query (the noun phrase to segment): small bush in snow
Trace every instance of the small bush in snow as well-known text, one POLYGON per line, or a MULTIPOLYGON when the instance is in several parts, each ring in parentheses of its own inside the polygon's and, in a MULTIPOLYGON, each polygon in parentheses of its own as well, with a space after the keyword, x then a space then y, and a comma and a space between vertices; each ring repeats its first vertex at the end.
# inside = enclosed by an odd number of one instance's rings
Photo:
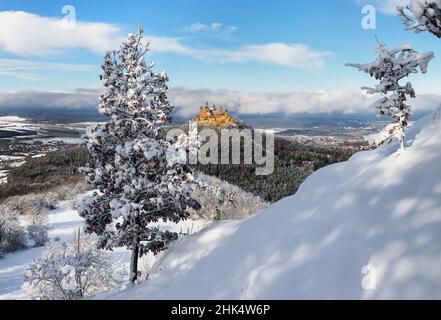
POLYGON ((56 190, 57 194, 60 201, 69 200, 71 200, 74 195, 76 194, 76 190, 73 188, 69 186, 61 186, 56 190))
POLYGON ((69 201, 69 208, 72 210, 77 210, 78 208, 78 202, 80 201, 81 197, 76 196, 74 199, 69 201))
POLYGON ((0 252, 10 252, 21 249, 25 247, 26 237, 25 229, 21 226, 18 212, 11 209, 4 205, 0 205, 0 252))
POLYGON ((58 193, 54 192, 49 192, 43 195, 44 202, 44 207, 49 210, 53 210, 57 208, 56 207, 59 201, 60 201, 58 193))
POLYGON ((11 210, 18 211, 19 214, 24 215, 28 217, 32 224, 43 224, 47 223, 46 203, 44 199, 44 195, 40 194, 31 194, 23 196, 16 196, 8 199, 6 203, 11 210))
POLYGON ((48 300, 76 300, 93 297, 95 294, 112 289, 118 284, 114 275, 114 269, 105 255, 97 249, 96 244, 91 237, 78 232, 68 243, 58 243, 51 246, 43 253, 42 257, 34 261, 25 271, 24 283, 23 287, 29 293, 32 298, 48 300))
POLYGON ((32 241, 33 241, 35 247, 40 247, 45 245, 49 239, 48 236, 48 231, 46 225, 32 224, 27 227, 28 238, 32 241))

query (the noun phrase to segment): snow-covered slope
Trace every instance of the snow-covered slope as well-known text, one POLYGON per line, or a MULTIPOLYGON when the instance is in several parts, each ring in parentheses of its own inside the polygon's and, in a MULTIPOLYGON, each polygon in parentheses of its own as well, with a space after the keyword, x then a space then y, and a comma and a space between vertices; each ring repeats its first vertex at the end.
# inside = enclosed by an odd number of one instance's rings
MULTIPOLYGON (((0 300, 26 299, 30 298, 22 287, 26 267, 36 259, 40 257, 45 249, 55 241, 68 241, 79 227, 84 227, 84 219, 79 216, 76 210, 70 210, 70 201, 63 201, 58 204, 58 209, 49 212, 48 217, 49 222, 48 224, 50 241, 45 247, 29 248, 6 254, 3 259, 0 259, 0 300)), ((198 231, 205 226, 206 221, 202 220, 187 220, 176 224, 169 222, 165 223, 161 222, 157 223, 163 228, 173 232, 178 232, 188 234, 198 231)), ((113 264, 128 270, 131 252, 123 248, 117 248, 112 251, 105 251, 105 254, 111 259, 113 264)), ((154 257, 150 252, 140 260, 140 267, 142 271, 147 271, 155 262, 158 257, 154 257)), ((79 197, 88 195, 92 192, 89 192, 79 197)))
POLYGON ((347 162, 330 166, 317 172, 306 181, 295 196, 282 200, 255 216, 241 221, 223 222, 177 242, 164 258, 157 264, 148 281, 111 296, 116 299, 172 299, 176 298, 197 299, 338 299, 441 298, 441 117, 434 120, 430 117, 420 120, 407 133, 407 150, 400 153, 396 144, 357 154, 347 162))
MULTIPOLYGON (((4 259, 0 259, 0 300, 15 299, 25 299, 26 295, 22 287, 25 268, 36 258, 40 257, 46 247, 37 247, 18 251, 11 253, 5 255, 4 259)), ((49 236, 51 241, 57 238, 61 240, 65 240, 73 234, 77 228, 82 226, 84 220, 77 214, 76 210, 68 210, 69 204, 66 200, 59 204, 59 208, 48 214, 48 220, 49 236)))

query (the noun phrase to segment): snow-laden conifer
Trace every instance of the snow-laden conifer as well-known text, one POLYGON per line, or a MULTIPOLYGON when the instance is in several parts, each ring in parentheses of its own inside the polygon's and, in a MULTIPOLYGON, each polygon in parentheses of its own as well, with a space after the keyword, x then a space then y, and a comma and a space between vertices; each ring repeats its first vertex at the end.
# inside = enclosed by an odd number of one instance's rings
POLYGON ((410 0, 410 3, 405 7, 398 7, 397 9, 402 21, 409 30, 413 30, 418 33, 426 31, 431 33, 441 39, 441 0, 410 0))
POLYGON ((407 103, 409 98, 415 98, 415 92, 410 81, 403 85, 399 83, 402 79, 419 72, 426 73, 428 64, 433 57, 433 52, 419 53, 413 49, 410 45, 404 45, 388 50, 384 44, 378 43, 377 47, 378 57, 374 62, 365 64, 347 64, 347 66, 352 66, 368 74, 380 82, 374 87, 362 87, 369 94, 380 94, 382 97, 374 103, 375 107, 379 110, 380 115, 389 117, 392 123, 385 128, 383 132, 374 136, 368 137, 368 141, 375 145, 380 145, 386 142, 391 142, 395 137, 404 149, 405 131, 409 124, 409 120, 413 114, 411 106, 407 103))
POLYGON ((110 118, 108 122, 97 124, 89 128, 83 138, 83 145, 87 147, 90 155, 89 165, 81 170, 86 174, 87 182, 98 189, 93 195, 84 199, 78 210, 81 216, 86 219, 87 231, 99 235, 100 247, 108 249, 124 246, 132 251, 130 279, 133 283, 138 278, 138 257, 148 252, 158 253, 166 248, 170 241, 177 239, 177 234, 155 227, 154 223, 160 221, 178 222, 189 217, 188 208, 199 208, 198 202, 192 198, 194 180, 190 167, 183 161, 177 161, 180 157, 169 155, 176 150, 182 152, 182 146, 175 148, 167 141, 163 126, 170 123, 173 107, 166 98, 168 77, 164 71, 158 74, 153 71, 154 63, 146 64, 143 58, 150 48, 142 43, 142 27, 134 34, 129 34, 118 50, 107 52, 102 67, 103 73, 100 77, 106 90, 100 95, 99 113, 110 118))

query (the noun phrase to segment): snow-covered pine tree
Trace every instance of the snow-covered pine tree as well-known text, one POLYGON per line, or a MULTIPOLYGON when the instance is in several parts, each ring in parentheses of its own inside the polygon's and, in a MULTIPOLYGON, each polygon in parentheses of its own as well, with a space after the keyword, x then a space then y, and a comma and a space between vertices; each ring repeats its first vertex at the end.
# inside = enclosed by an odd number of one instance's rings
POLYGON ((413 30, 417 33, 427 31, 431 33, 441 39, 441 0, 410 0, 410 3, 405 7, 397 7, 398 13, 402 21, 408 30, 413 30))
POLYGON ((378 43, 377 47, 378 57, 374 62, 366 64, 347 64, 347 66, 352 66, 368 74, 375 79, 381 81, 374 88, 366 87, 361 88, 369 94, 381 94, 382 98, 373 103, 379 111, 380 115, 385 115, 391 118, 392 123, 386 127, 382 133, 378 135, 374 135, 372 139, 367 139, 371 144, 380 145, 386 142, 391 142, 395 137, 399 142, 404 150, 405 130, 413 113, 410 105, 405 102, 410 98, 415 98, 415 92, 410 81, 401 86, 400 81, 411 74, 418 73, 418 68, 422 73, 426 73, 429 61, 434 57, 432 52, 420 54, 409 45, 402 45, 392 50, 388 50, 383 43, 378 43))
POLYGON ((111 250, 115 247, 125 246, 132 251, 130 271, 130 282, 136 282, 138 275, 138 258, 149 251, 156 254, 165 249, 170 241, 177 239, 178 235, 161 229, 151 224, 160 221, 171 221, 176 223, 187 218, 189 208, 198 209, 200 204, 192 197, 194 177, 189 166, 165 156, 172 143, 167 141, 163 126, 171 122, 171 113, 173 109, 166 96, 168 77, 165 72, 155 74, 153 70, 154 64, 146 65, 144 58, 150 47, 142 44, 142 30, 140 26, 136 34, 129 34, 118 50, 106 53, 102 67, 103 73, 100 77, 106 90, 100 97, 99 111, 102 115, 110 117, 110 122, 96 124, 88 129, 81 141, 87 148, 91 157, 88 165, 82 169, 89 184, 98 189, 92 196, 84 198, 78 209, 80 215, 85 218, 88 232, 97 234, 100 240, 99 247, 111 250))

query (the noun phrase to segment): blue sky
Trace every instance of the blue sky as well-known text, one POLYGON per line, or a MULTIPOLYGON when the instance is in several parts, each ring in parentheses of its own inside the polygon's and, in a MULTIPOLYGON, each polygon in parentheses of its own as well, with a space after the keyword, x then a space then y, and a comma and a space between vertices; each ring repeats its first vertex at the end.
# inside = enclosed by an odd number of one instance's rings
MULTIPOLYGON (((98 80, 99 66, 105 49, 116 45, 121 37, 134 30, 141 21, 147 38, 152 40, 152 53, 149 57, 157 62, 157 68, 167 70, 171 80, 171 87, 184 87, 188 89, 216 89, 258 92, 285 92, 322 90, 333 91, 354 91, 365 85, 371 85, 375 82, 365 75, 343 65, 347 62, 368 62, 374 59, 375 36, 390 46, 409 42, 417 51, 434 51, 436 56, 441 53, 441 41, 429 34, 415 34, 409 31, 405 31, 398 18, 388 13, 387 3, 400 1, 327 0, 307 1, 277 0, 270 1, 258 0, 217 0, 113 1, 92 1, 0 0, 0 92, 27 90, 48 91, 64 91, 79 88, 98 88, 100 84, 98 80), (53 23, 65 17, 61 10, 67 3, 75 8, 77 23, 82 29, 65 31, 54 29, 53 23), (362 15, 361 8, 366 3, 373 3, 377 9, 377 29, 365 31, 361 26, 362 15), (19 16, 16 11, 24 11, 25 15, 19 16)), ((441 69, 441 60, 436 59, 431 62, 428 74, 412 76, 417 93, 441 93, 437 79, 441 69)))

